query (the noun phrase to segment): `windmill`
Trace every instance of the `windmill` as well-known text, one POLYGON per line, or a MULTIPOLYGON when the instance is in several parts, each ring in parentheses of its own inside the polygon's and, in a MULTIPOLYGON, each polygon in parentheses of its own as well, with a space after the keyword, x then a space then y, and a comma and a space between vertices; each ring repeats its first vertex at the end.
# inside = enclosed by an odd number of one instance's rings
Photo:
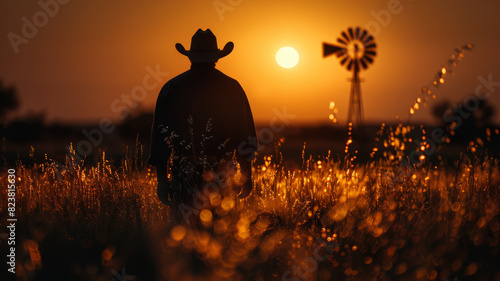
POLYGON ((323 43, 323 57, 327 57, 331 55, 336 55, 340 60, 340 64, 346 67, 348 71, 352 71, 353 72, 349 102, 348 115, 348 123, 352 123, 353 126, 358 127, 362 125, 363 121, 363 115, 361 94, 360 85, 359 72, 368 68, 369 65, 372 64, 376 55, 376 45, 373 36, 370 35, 367 30, 358 27, 354 28, 350 27, 346 31, 341 32, 341 37, 337 38, 339 45, 335 45, 327 43, 323 43))

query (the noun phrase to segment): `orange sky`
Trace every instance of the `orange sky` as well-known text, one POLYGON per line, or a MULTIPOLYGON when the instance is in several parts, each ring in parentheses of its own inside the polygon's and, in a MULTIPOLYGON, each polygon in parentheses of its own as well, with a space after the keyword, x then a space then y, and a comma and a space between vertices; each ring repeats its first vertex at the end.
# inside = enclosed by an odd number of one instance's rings
MULTIPOLYGON (((173 1, 158 0, 138 1, 76 1, 62 0, 55 11, 56 0, 42 0, 41 3, 51 3, 52 14, 44 18, 42 7, 35 1, 12 1, 0 12, 2 17, 0 54, 1 58, 0 77, 6 85, 15 85, 21 98, 23 111, 46 111, 48 120, 67 122, 97 120, 104 118, 118 119, 123 113, 117 110, 117 105, 126 106, 120 99, 122 94, 130 95, 134 88, 143 85, 143 79, 148 73, 146 66, 170 73, 161 84, 188 69, 190 61, 175 50, 174 44, 180 41, 188 50, 191 37, 198 28, 211 28, 218 38, 220 49, 228 41, 234 41, 235 47, 233 53, 218 62, 217 68, 239 81, 247 93, 255 118, 259 122, 265 122, 274 116, 273 109, 282 110, 286 105, 288 113, 296 115, 293 123, 326 122, 330 113, 329 102, 334 101, 338 107, 340 124, 346 120, 350 84, 347 80, 351 76, 335 57, 322 58, 322 42, 334 42, 341 32, 350 26, 370 27, 375 36, 378 53, 374 63, 361 77, 364 81, 361 86, 366 120, 375 122, 392 121, 397 115, 407 119, 409 109, 417 97, 420 88, 431 84, 437 71, 444 66, 455 48, 469 42, 475 43, 475 50, 468 53, 437 93, 437 100, 448 99, 461 103, 478 85, 477 77, 492 74, 492 81, 500 81, 500 58, 498 54, 500 39, 500 25, 497 20, 500 1, 395 1, 265 1, 261 0, 173 1), (297 66, 291 69, 281 68, 274 59, 277 50, 284 46, 295 47, 301 56, 297 66), (23 36, 23 16, 32 22, 34 16, 41 27, 22 43, 13 47, 12 34, 23 36), (391 14, 391 18, 376 19, 382 13, 391 14), (229 9, 217 11, 215 4, 229 9)), ((143 108, 152 109, 161 86, 157 85, 136 102, 143 108)), ((432 121, 428 111, 422 110, 415 115, 416 121, 432 121)), ((500 110, 499 88, 488 100, 500 110)))

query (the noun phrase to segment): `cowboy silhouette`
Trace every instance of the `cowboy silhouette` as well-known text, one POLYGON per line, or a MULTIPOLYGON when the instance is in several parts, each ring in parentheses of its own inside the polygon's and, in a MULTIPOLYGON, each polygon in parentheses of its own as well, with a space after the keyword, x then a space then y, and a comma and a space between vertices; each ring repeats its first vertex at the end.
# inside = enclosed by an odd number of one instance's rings
POLYGON ((148 163, 156 167, 158 183, 157 195, 163 203, 172 206, 180 204, 190 204, 190 198, 186 198, 187 191, 194 189, 201 191, 203 183, 220 177, 235 174, 238 169, 239 180, 236 186, 238 197, 243 198, 249 195, 252 189, 251 170, 251 161, 257 148, 255 127, 250 107, 245 92, 237 81, 227 76, 215 68, 215 63, 232 52, 235 44, 228 42, 222 50, 218 49, 215 35, 209 29, 205 30, 198 29, 192 38, 190 50, 186 50, 181 44, 176 43, 176 49, 191 60, 191 69, 166 82, 160 92, 157 101, 152 129, 151 154, 148 163), (207 175, 206 170, 212 170, 211 174, 207 175), (171 172, 169 178, 168 167, 171 172), (234 168, 239 164, 239 169, 234 168))

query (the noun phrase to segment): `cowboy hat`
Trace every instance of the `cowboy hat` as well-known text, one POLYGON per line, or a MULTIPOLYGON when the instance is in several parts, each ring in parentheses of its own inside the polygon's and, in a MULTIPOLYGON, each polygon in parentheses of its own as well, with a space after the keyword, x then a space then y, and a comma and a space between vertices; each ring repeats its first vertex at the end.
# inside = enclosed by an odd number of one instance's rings
POLYGON ((193 62, 214 62, 221 58, 226 56, 231 53, 234 47, 234 42, 227 42, 222 50, 217 48, 217 43, 215 35, 208 29, 204 31, 202 29, 198 29, 196 33, 193 35, 191 43, 191 50, 186 50, 182 44, 178 43, 175 46, 177 50, 182 54, 186 56, 193 62))

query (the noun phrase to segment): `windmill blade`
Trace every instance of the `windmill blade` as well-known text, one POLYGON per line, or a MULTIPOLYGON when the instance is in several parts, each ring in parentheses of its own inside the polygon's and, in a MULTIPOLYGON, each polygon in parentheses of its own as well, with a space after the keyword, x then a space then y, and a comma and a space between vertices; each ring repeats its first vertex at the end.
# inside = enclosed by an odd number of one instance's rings
POLYGON ((368 66, 366 62, 364 61, 367 60, 363 57, 360 61, 361 64, 363 69, 366 69, 368 66))
POLYGON ((366 35, 369 33, 365 30, 364 29, 361 35, 358 39, 361 41, 363 41, 366 36, 366 35))
POLYGON ((327 43, 323 43, 323 57, 325 57, 329 56, 333 54, 336 54, 338 58, 340 51, 341 53, 344 48, 334 45, 327 43))
POLYGON ((341 65, 343 60, 348 58, 348 57, 347 53, 343 52, 342 52, 338 54, 338 58, 341 62, 341 65))
POLYGON ((376 52, 374 51, 366 51, 365 49, 365 55, 369 55, 374 57, 375 55, 376 57, 376 52))
POLYGON ((372 64, 374 60, 375 54, 375 52, 369 51, 365 51, 365 53, 363 57, 362 58, 363 61, 368 64, 372 64))
POLYGON ((340 64, 343 66, 344 66, 347 61, 351 59, 350 58, 346 56, 346 57, 341 60, 340 64))
POLYGON ((343 32, 342 30, 341 34, 347 42, 350 42, 351 40, 347 35, 344 30, 343 32))
POLYGON ((365 50, 368 49, 376 48, 376 44, 374 43, 370 44, 365 46, 365 50))
POLYGON ((367 60, 370 64, 373 63, 373 58, 368 56, 364 56, 363 59, 367 60))
POLYGON ((373 36, 370 36, 366 38, 363 43, 366 45, 367 44, 372 41, 373 41, 373 36))
POLYGON ((348 45, 347 41, 345 41, 341 38, 337 38, 337 42, 341 43, 342 45, 347 46, 348 45))
POLYGON ((359 39, 360 33, 360 29, 361 31, 360 27, 356 27, 355 32, 355 38, 358 39, 359 39))
POLYGON ((355 38, 354 35, 352 27, 349 27, 348 30, 349 35, 350 35, 351 40, 353 40, 355 38))

